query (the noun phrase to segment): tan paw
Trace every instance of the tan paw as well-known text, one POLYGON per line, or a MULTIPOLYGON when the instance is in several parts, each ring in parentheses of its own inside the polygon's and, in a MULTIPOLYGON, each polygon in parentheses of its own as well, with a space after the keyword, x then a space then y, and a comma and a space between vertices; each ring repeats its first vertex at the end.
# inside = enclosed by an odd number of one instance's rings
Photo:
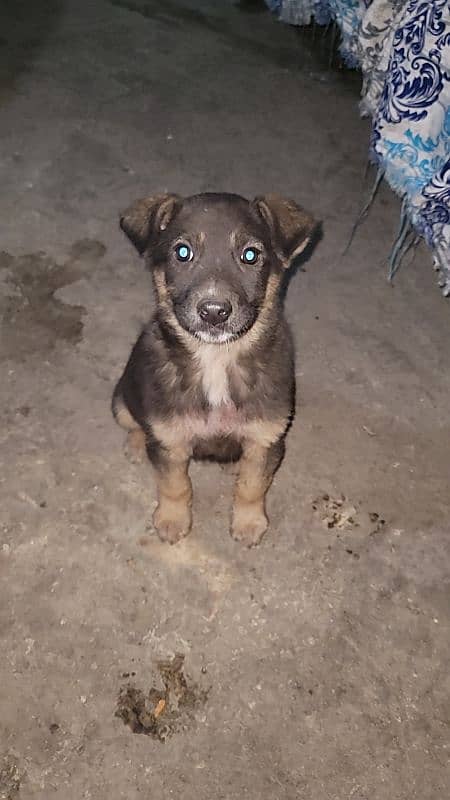
POLYGON ((140 429, 128 432, 126 440, 124 450, 125 455, 132 464, 142 464, 146 457, 146 441, 144 432, 140 429))
POLYGON ((236 540, 249 547, 253 547, 259 544, 268 527, 268 521, 261 503, 236 503, 233 510, 233 518, 231 532, 231 536, 236 540))
POLYGON ((165 500, 158 505, 153 516, 153 522, 158 535, 161 540, 170 544, 175 544, 183 538, 187 536, 190 530, 192 522, 191 513, 189 508, 183 503, 165 500))

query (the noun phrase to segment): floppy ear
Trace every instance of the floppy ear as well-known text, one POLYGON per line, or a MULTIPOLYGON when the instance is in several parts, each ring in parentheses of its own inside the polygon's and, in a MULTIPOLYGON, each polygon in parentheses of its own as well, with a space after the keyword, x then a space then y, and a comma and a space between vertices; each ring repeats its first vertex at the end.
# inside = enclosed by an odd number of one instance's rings
POLYGON ((173 194, 161 194, 138 200, 120 215, 120 226, 141 255, 145 252, 153 239, 166 228, 181 206, 181 198, 173 194))
POLYGON ((276 194, 269 194, 258 198, 254 201, 258 211, 270 229, 273 245, 280 257, 284 267, 288 267, 292 262, 308 245, 318 225, 311 215, 293 201, 284 198, 276 194))

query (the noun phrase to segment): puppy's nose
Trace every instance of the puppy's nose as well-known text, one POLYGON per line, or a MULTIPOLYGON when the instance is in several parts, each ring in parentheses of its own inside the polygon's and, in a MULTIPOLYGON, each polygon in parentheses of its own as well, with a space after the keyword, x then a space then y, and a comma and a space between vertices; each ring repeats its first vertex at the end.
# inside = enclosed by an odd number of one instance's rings
POLYGON ((213 326, 226 322, 232 311, 232 307, 230 302, 226 300, 225 301, 211 300, 204 300, 199 303, 197 307, 198 313, 202 320, 213 326))

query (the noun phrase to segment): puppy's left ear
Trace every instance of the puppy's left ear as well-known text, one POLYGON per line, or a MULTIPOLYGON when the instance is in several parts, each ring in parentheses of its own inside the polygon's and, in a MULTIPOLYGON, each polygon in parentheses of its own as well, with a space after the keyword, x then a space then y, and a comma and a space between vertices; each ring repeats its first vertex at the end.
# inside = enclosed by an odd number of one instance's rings
POLYGON ((289 267, 292 262, 307 246, 318 228, 318 224, 310 214, 293 201, 284 198, 276 194, 269 194, 255 199, 254 203, 258 211, 268 226, 271 233, 272 243, 274 248, 278 254, 282 263, 285 268, 289 267))

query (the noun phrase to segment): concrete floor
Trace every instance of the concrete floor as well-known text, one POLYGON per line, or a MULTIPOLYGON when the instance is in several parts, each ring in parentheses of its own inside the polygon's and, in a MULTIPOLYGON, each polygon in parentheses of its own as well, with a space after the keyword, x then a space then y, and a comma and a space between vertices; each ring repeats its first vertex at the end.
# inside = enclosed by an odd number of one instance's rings
POLYGON ((450 307, 437 290, 428 252, 421 248, 392 287, 386 283, 384 261, 397 226, 400 204, 385 186, 346 258, 339 257, 362 199, 368 124, 358 118, 354 81, 323 71, 315 58, 302 52, 298 36, 265 14, 247 14, 228 3, 167 0, 39 0, 24 2, 4 3, 1 14, 1 301, 3 308, 0 456, 1 548, 0 616, 2 624, 0 750, 0 798, 100 800, 250 798, 321 800, 440 800, 449 794, 449 393, 448 347, 450 307), (301 201, 323 220, 325 236, 306 266, 291 282, 287 303, 298 352, 299 406, 284 462, 269 497, 272 528, 258 550, 245 551, 227 536, 232 478, 214 467, 194 466, 195 524, 190 538, 172 549, 160 543, 149 526, 155 495, 150 469, 128 465, 122 453, 122 434, 110 419, 109 398, 134 339, 151 306, 149 279, 117 225, 118 212, 137 196, 167 188, 183 193, 229 189, 249 196, 276 189, 301 201), (208 691, 206 700, 179 716, 178 730, 164 742, 133 733, 115 714, 118 692, 131 681, 144 692, 158 682, 157 660, 184 653, 187 682, 208 691))

